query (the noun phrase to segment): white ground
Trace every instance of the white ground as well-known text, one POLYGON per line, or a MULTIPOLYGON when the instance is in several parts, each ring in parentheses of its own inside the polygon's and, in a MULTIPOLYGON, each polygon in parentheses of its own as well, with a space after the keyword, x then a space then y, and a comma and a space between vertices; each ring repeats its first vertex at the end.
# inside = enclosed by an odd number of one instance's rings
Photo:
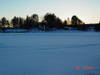
POLYGON ((98 32, 80 32, 74 31, 76 32, 70 31, 66 31, 68 32, 48 32, 30 33, 0 33, 0 75, 100 75, 100 33, 98 32), (93 70, 83 70, 85 69, 77 70, 74 68, 77 66, 83 67, 87 66, 91 66, 97 68, 93 70))

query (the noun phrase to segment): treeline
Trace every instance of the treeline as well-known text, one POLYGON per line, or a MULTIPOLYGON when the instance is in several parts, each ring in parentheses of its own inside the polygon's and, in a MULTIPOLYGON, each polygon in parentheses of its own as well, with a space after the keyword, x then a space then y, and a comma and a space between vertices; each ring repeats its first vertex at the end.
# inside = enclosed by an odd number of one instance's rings
POLYGON ((77 30, 93 30, 100 31, 100 23, 96 24, 86 24, 76 16, 72 16, 71 20, 70 21, 68 20, 63 21, 58 17, 54 14, 48 13, 43 17, 43 18, 41 22, 39 20, 39 16, 36 14, 31 15, 33 16, 27 16, 25 19, 21 17, 17 17, 15 16, 10 20, 12 21, 7 20, 4 16, 0 21, 0 29, 2 29, 2 30, 11 28, 14 29, 26 29, 28 30, 35 29, 43 31, 47 31, 58 30, 62 29, 67 30, 71 29, 70 30, 72 29, 77 30))

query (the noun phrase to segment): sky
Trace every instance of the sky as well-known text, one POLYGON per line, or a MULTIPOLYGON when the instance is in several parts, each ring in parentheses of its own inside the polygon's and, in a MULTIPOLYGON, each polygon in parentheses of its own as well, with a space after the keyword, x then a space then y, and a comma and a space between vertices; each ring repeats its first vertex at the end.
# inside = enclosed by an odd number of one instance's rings
POLYGON ((0 18, 5 17, 10 20, 12 18, 14 17, 12 16, 20 16, 24 18, 26 17, 26 15, 32 16, 30 15, 34 14, 38 14, 40 18, 44 18, 43 17, 47 12, 54 13, 60 18, 63 20, 68 19, 66 18, 70 18, 74 15, 77 15, 80 19, 86 23, 98 23, 100 19, 100 0, 0 0, 0 18))

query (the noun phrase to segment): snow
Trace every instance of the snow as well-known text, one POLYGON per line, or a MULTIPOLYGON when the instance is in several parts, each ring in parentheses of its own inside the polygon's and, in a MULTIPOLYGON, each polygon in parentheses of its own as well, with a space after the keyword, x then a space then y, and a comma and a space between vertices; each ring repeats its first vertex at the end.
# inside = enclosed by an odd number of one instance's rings
POLYGON ((92 74, 91 75, 95 74, 96 75, 100 75, 100 33, 98 32, 93 32, 67 31, 63 31, 61 32, 57 31, 55 32, 47 32, 21 33, 0 33, 0 75, 88 75, 92 74), (95 67, 95 69, 91 70, 86 70, 81 68, 83 67, 85 67, 88 66, 95 67), (76 70, 75 67, 80 65, 81 69, 80 70, 76 70))

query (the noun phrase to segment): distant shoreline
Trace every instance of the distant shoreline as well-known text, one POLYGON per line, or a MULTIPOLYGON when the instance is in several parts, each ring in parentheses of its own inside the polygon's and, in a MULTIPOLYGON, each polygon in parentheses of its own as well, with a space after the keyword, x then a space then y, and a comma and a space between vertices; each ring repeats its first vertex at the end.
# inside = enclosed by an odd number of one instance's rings
POLYGON ((64 31, 71 30, 69 31, 73 30, 84 31, 100 31, 100 24, 86 24, 82 25, 67 25, 60 29, 53 28, 49 29, 46 29, 46 27, 43 27, 43 29, 33 28, 28 29, 22 28, 9 28, 11 27, 5 28, 0 28, 0 33, 21 33, 34 32, 32 31, 37 32, 50 32, 54 31, 58 30, 56 31, 62 30, 66 30, 64 31))

